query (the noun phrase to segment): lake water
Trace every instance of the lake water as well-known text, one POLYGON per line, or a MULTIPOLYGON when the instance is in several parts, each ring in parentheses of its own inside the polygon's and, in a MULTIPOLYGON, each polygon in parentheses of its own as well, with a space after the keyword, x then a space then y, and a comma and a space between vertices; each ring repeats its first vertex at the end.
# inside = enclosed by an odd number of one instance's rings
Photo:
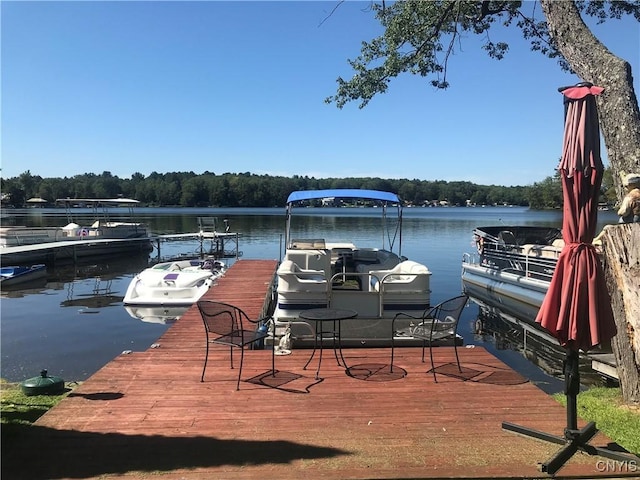
MULTIPOLYGON (((122 303, 126 289, 134 275, 158 258, 155 250, 148 257, 103 259, 82 264, 49 268, 47 279, 40 285, 24 290, 1 291, 1 377, 11 381, 20 381, 38 375, 43 368, 68 382, 84 380, 123 351, 143 351, 150 347, 171 325, 141 321, 129 315, 122 303)), ((519 207, 453 208, 405 208, 403 220, 402 255, 427 265, 432 272, 432 305, 461 292, 461 261, 463 253, 473 251, 472 230, 479 225, 526 225, 561 226, 562 216, 560 211, 538 212, 519 207)), ((136 219, 145 222, 155 234, 197 232, 197 217, 216 217, 223 229, 222 219, 228 219, 231 231, 240 233, 239 249, 244 259, 280 259, 285 223, 284 209, 197 209, 143 208, 136 211, 136 219)), ((323 238, 329 241, 350 241, 363 246, 381 246, 382 240, 379 209, 369 208, 295 209, 294 220, 297 238, 323 238)), ((476 335, 473 330, 479 312, 476 304, 471 304, 464 312, 460 330, 466 345, 482 345, 503 361, 549 392, 562 390, 563 383, 529 361, 521 351, 495 335, 476 335)), ((64 211, 53 209, 12 210, 12 223, 33 226, 61 226, 67 223, 64 211)), ((161 256, 198 255, 200 243, 195 241, 162 242, 160 249, 161 256)), ((600 226, 618 221, 615 212, 600 212, 600 226)))

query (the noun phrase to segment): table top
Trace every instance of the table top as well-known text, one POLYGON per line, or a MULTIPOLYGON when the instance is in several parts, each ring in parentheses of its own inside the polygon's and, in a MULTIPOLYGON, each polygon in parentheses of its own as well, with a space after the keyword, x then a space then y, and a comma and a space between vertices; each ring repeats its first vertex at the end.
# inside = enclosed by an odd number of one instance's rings
POLYGON ((356 311, 347 309, 319 308, 315 308, 306 310, 300 313, 299 317, 306 320, 323 321, 330 321, 350 319, 354 318, 359 314, 356 311))

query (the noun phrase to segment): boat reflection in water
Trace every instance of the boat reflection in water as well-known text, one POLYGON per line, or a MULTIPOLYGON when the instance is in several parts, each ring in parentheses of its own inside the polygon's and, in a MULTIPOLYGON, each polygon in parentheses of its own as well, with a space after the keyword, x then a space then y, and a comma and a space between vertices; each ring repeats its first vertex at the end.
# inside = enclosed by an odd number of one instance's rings
POLYGON ((173 306, 169 307, 165 306, 132 306, 126 305, 124 308, 130 316, 143 322, 163 324, 171 324, 176 322, 191 306, 173 306))
MULTIPOLYGON (((556 339, 543 329, 534 327, 528 323, 506 314, 495 308, 480 304, 478 317, 475 324, 475 331, 476 341, 491 342, 497 350, 510 350, 518 352, 530 362, 538 367, 547 374, 558 379, 563 379, 563 363, 566 356, 566 350, 559 345, 556 339)), ((580 364, 581 384, 586 385, 602 385, 610 383, 615 380, 604 376, 592 368, 592 359, 585 355, 580 355, 580 364)))

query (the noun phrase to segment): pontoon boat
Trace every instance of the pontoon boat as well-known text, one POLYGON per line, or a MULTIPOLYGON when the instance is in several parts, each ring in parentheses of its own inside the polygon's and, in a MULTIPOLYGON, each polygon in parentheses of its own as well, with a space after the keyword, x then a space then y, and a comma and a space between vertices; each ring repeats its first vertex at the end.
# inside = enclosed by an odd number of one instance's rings
MULTIPOLYGON (((328 307, 358 311, 358 318, 342 321, 340 328, 343 345, 372 346, 391 343, 391 319, 399 312, 421 312, 430 306, 430 270, 424 265, 408 259, 401 254, 402 230, 402 203, 396 194, 374 190, 336 189, 334 190, 298 191, 291 193, 287 201, 284 257, 277 271, 277 304, 274 315, 277 335, 290 325, 293 345, 314 341, 314 324, 299 319, 300 312, 308 309, 328 307), (294 206, 321 206, 328 203, 349 202, 353 205, 357 201, 359 206, 380 206, 382 243, 379 247, 357 246, 346 238, 336 242, 323 239, 306 239, 294 238, 292 232, 292 214, 294 206), (389 210, 396 212, 389 216, 389 210)), ((398 343, 413 341, 406 332, 396 332, 398 343)))
POLYGON ((492 226, 476 228, 473 233, 477 252, 464 254, 462 264, 462 282, 464 292, 470 295, 471 299, 486 306, 498 308, 503 312, 523 320, 535 326, 535 319, 548 289, 560 253, 564 244, 561 231, 556 228, 528 226, 492 226))

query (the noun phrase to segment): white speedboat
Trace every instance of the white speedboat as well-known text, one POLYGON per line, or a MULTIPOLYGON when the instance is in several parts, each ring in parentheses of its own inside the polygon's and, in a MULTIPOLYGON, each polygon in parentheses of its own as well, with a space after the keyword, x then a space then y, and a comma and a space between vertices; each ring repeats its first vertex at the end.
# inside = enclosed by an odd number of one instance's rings
POLYGON ((209 259, 193 259, 159 263, 152 267, 145 269, 134 277, 130 283, 123 300, 124 305, 167 306, 173 306, 190 305, 197 301, 214 283, 224 272, 224 264, 220 261, 209 259))
POLYGON ((535 326, 535 319, 548 289, 560 253, 564 244, 560 230, 556 228, 528 226, 491 226, 476 228, 473 233, 477 252, 464 254, 462 264, 462 281, 463 289, 476 303, 495 308, 535 326))
MULTIPOLYGON (((358 312, 357 318, 340 322, 342 344, 364 346, 387 345, 391 340, 391 319, 399 312, 420 313, 430 306, 430 270, 424 265, 407 259, 401 254, 402 204, 397 194, 372 190, 334 189, 334 190, 297 191, 290 194, 286 209, 285 253, 277 272, 277 303, 274 314, 277 336, 290 326, 293 345, 312 342, 315 336, 314 323, 300 320, 299 316, 302 311, 314 308, 350 309, 358 312), (299 239, 292 236, 292 214, 294 206, 333 205, 380 207, 382 244, 378 247, 357 246, 347 239, 334 242, 323 239, 299 239)), ((407 332, 397 332, 396 343, 411 342, 407 332)))

